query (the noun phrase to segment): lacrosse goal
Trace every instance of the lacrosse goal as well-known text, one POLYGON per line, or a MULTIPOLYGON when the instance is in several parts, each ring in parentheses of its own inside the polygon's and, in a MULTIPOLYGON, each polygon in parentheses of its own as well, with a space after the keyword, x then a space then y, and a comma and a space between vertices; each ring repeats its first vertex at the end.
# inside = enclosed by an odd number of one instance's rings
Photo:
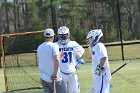
POLYGON ((4 74, 5 86, 6 93, 9 92, 17 91, 21 90, 32 89, 37 89, 42 88, 39 86, 41 86, 39 78, 39 71, 38 67, 36 51, 35 51, 40 43, 43 42, 43 37, 42 32, 44 31, 37 31, 33 32, 28 32, 12 34, 4 34, 0 36, 1 41, 2 59, 2 66, 4 70, 4 74))

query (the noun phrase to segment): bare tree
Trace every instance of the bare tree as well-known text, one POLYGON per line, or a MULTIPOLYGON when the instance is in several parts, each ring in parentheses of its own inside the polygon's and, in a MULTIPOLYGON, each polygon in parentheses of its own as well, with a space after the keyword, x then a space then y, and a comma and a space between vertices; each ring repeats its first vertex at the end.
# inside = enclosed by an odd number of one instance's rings
POLYGON ((6 33, 10 33, 10 27, 9 29, 10 24, 9 23, 8 10, 8 5, 7 0, 5 0, 5 11, 6 23, 6 33))
MULTIPOLYGON (((2 33, 2 6, 3 0, 0 0, 0 36, 2 33)), ((1 49, 0 52, 0 67, 2 67, 1 60, 1 49)), ((1 46, 1 41, 0 43, 1 46)), ((0 39, 1 40, 1 36, 0 39)))
POLYGON ((140 39, 140 30, 139 32, 140 28, 140 0, 137 0, 138 4, 137 2, 138 10, 138 15, 137 20, 138 22, 136 32, 137 30, 137 39, 140 39))

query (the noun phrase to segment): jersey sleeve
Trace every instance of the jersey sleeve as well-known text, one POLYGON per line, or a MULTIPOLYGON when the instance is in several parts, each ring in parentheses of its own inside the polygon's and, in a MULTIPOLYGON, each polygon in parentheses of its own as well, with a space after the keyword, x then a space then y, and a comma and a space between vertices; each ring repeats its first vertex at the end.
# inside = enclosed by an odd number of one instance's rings
POLYGON ((81 58, 85 51, 85 49, 75 41, 73 41, 73 45, 74 43, 73 47, 74 51, 79 59, 80 58, 81 58))
POLYGON ((105 44, 100 44, 98 48, 98 53, 100 54, 98 54, 100 58, 100 59, 104 57, 107 57, 107 51, 105 46, 103 45, 105 44))

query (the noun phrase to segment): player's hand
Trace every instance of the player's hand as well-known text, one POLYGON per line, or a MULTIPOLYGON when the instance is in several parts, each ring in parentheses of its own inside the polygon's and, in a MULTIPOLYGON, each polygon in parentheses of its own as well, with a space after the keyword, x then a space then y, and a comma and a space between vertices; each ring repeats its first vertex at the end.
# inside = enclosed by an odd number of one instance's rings
POLYGON ((81 65, 85 63, 83 59, 77 59, 77 62, 75 68, 78 69, 82 66, 81 65))
POLYGON ((101 69, 100 65, 97 65, 95 74, 100 75, 106 70, 102 67, 101 69))
POLYGON ((64 52, 62 51, 60 52, 59 53, 59 57, 61 58, 64 54, 64 52))
POLYGON ((51 79, 54 80, 52 81, 57 80, 57 75, 55 74, 54 73, 51 77, 51 79))

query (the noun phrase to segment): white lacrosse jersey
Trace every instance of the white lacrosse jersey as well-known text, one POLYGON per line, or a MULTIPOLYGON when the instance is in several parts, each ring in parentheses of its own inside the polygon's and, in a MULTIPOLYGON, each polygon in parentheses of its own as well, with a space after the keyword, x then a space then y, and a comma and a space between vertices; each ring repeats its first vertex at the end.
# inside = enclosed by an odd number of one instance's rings
POLYGON ((100 64, 100 59, 104 57, 106 57, 106 59, 105 63, 103 67, 105 68, 105 72, 109 81, 111 80, 111 75, 109 65, 107 52, 106 48, 103 43, 100 42, 98 43, 93 47, 91 48, 92 50, 92 74, 94 79, 97 75, 95 74, 97 65, 100 64))
MULTIPOLYGON (((48 82, 52 82, 51 77, 54 71, 54 57, 55 55, 59 55, 59 50, 58 46, 54 43, 50 42, 45 42, 43 43, 38 47, 37 52, 38 59, 39 63, 40 77, 42 79, 48 82)), ((58 70, 58 81, 61 80, 62 80, 61 73, 60 75, 60 70, 58 70)))
POLYGON ((59 51, 61 52, 65 52, 64 53, 63 57, 61 57, 60 69, 62 72, 69 73, 76 72, 76 68, 75 68, 77 60, 77 56, 79 58, 81 58, 84 53, 84 51, 85 51, 83 47, 79 45, 76 41, 70 41, 66 44, 64 45, 57 41, 56 43, 59 47, 59 51))

